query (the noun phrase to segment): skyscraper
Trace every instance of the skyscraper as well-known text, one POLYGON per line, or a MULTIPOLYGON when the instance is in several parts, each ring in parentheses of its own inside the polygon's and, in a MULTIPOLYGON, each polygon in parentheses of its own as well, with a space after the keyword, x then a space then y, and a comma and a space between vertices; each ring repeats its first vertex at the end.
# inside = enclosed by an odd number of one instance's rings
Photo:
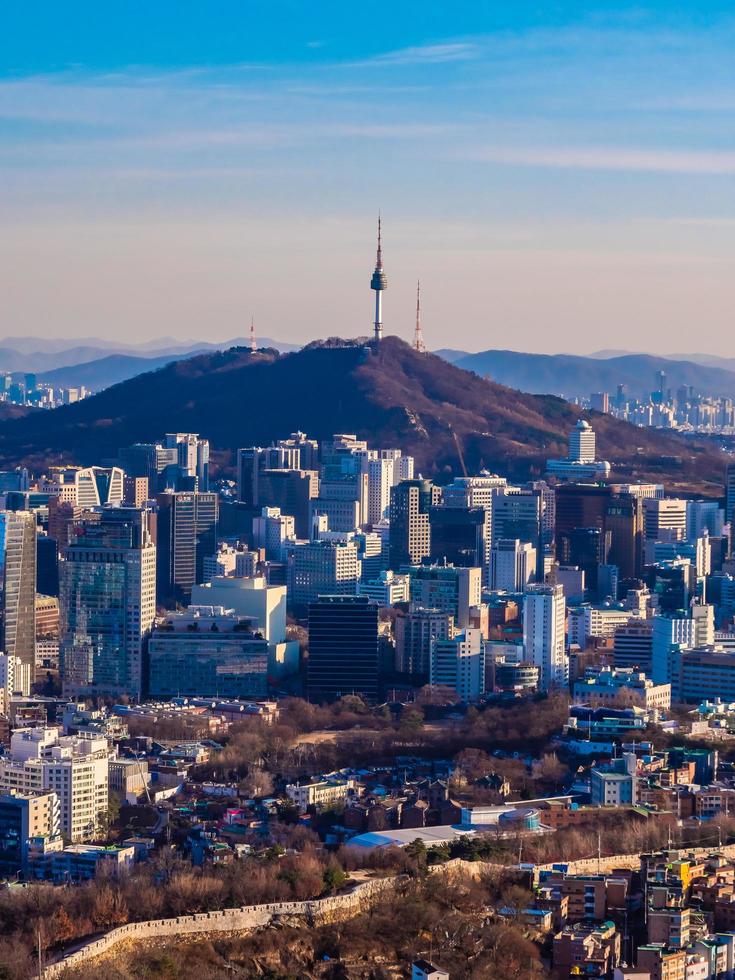
POLYGON ((169 492, 158 495, 157 566, 158 600, 163 603, 190 602, 192 585, 203 581, 203 562, 205 557, 214 553, 217 545, 218 499, 217 493, 169 492))
POLYGON ((524 591, 527 585, 534 579, 536 568, 536 551, 529 542, 522 542, 517 539, 501 539, 494 543, 491 555, 490 568, 490 589, 499 591, 518 592, 524 591))
POLYGON ((378 607, 363 596, 324 596, 309 605, 309 656, 307 664, 307 686, 310 699, 331 699, 350 694, 359 694, 370 700, 376 700, 378 695, 378 607))
POLYGON ((432 639, 430 661, 430 685, 452 688, 464 703, 470 703, 478 700, 484 691, 484 659, 481 630, 472 628, 467 628, 453 637, 442 639, 436 637, 432 639))
POLYGON ((565 649, 565 605, 564 592, 561 585, 530 585, 524 597, 523 612, 523 631, 525 659, 539 668, 539 687, 541 691, 564 688, 568 685, 569 673, 568 658, 565 649))
POLYGON ((682 540, 686 537, 687 527, 687 500, 675 498, 645 498, 644 503, 644 561, 648 563, 653 560, 653 547, 656 541, 677 541, 682 540))
POLYGON ((605 510, 604 525, 610 536, 608 562, 618 567, 620 578, 624 580, 641 577, 643 565, 644 508, 642 499, 629 494, 620 494, 611 498, 605 510))
POLYGON ((166 449, 176 449, 179 472, 179 478, 177 482, 177 489, 188 489, 206 492, 209 488, 209 443, 207 439, 202 439, 195 433, 166 433, 164 445, 166 449))
POLYGON ((489 544, 491 523, 489 510, 481 507, 469 509, 439 506, 431 508, 429 513, 430 527, 430 557, 435 561, 446 561, 457 566, 485 568, 489 561, 489 544))
POLYGON ((388 284, 387 277, 383 271, 382 256, 382 236, 381 219, 379 215, 378 222, 378 234, 376 264, 371 280, 371 289, 375 291, 375 308, 374 331, 374 340, 378 343, 382 338, 383 334, 382 311, 382 292, 387 288, 388 284))
POLYGON ((527 542, 535 549, 537 562, 536 574, 538 578, 543 578, 543 557, 542 534, 544 515, 546 506, 545 492, 539 489, 524 490, 514 487, 502 487, 493 492, 491 507, 491 533, 490 537, 491 547, 497 541, 503 539, 517 539, 523 542, 527 542))
POLYGON ((482 570, 478 567, 457 567, 444 564, 411 566, 406 568, 411 577, 410 593, 413 606, 429 609, 438 609, 453 616, 455 622, 460 629, 471 625, 470 609, 481 604, 481 592, 482 570))
POLYGON ((730 526, 730 549, 731 553, 735 552, 735 461, 728 464, 726 468, 725 489, 725 520, 730 526))
POLYGON ((355 541, 315 541, 298 543, 291 548, 288 558, 288 599, 292 608, 302 608, 322 595, 356 595, 361 572, 361 564, 358 554, 358 547, 355 541))
POLYGON ((595 434, 588 422, 580 418, 573 430, 569 433, 569 460, 574 462, 585 463, 589 463, 595 461, 596 457, 596 443, 595 434))
POLYGON ((587 588, 596 591, 598 582, 598 566, 607 564, 610 545, 610 533, 602 530, 598 527, 580 527, 560 534, 557 556, 559 562, 563 565, 577 566, 585 572, 585 581, 587 588))
POLYGON ((72 696, 101 695, 141 697, 143 680, 142 665, 144 641, 154 621, 156 604, 156 567, 155 516, 151 510, 115 507, 97 509, 74 521, 69 530, 69 544, 64 548, 60 571, 60 667, 64 692, 72 696))
POLYGON ((596 441, 594 431, 586 420, 579 419, 575 427, 570 433, 568 439, 568 456, 564 459, 547 459, 547 473, 562 479, 607 478, 610 472, 610 464, 606 461, 596 459, 596 441))
POLYGON ((593 527, 604 528, 606 511, 613 494, 611 487, 592 484, 569 483, 556 486, 556 546, 559 553, 561 546, 561 535, 580 527, 589 528, 593 527))
POLYGON ((416 565, 431 554, 430 508, 440 503, 441 492, 430 480, 417 479, 403 481, 391 489, 390 506, 390 540, 389 563, 391 568, 397 572, 402 565, 416 565))
POLYGON ((0 637, 2 642, 2 651, 8 655, 18 657, 29 669, 32 678, 35 665, 35 606, 37 557, 36 552, 36 515, 28 511, 0 511, 0 571, 1 605, 0 637))
POLYGON ((438 609, 429 609, 412 606, 409 612, 397 616, 395 622, 396 666, 398 671, 417 676, 425 681, 429 679, 432 639, 446 640, 454 634, 454 619, 452 615, 438 609))

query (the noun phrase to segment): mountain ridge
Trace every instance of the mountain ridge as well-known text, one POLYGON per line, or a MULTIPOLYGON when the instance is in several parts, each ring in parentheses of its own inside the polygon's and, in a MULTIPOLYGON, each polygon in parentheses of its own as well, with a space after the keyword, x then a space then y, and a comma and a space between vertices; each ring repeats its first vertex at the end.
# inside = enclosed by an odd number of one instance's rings
POLYGON ((297 352, 281 354, 270 348, 253 353, 241 347, 180 360, 115 385, 79 403, 0 424, 0 461, 4 467, 21 463, 38 467, 62 461, 90 464, 115 455, 118 448, 136 441, 151 441, 169 431, 196 431, 210 439, 218 464, 231 473, 233 451, 240 446, 264 445, 299 428, 319 440, 338 432, 354 432, 378 448, 396 446, 415 456, 418 470, 442 480, 461 472, 455 436, 460 443, 469 469, 476 472, 484 466, 519 479, 542 475, 546 458, 566 455, 568 433, 581 415, 591 419, 598 434, 599 455, 612 461, 614 477, 666 480, 693 489, 720 492, 723 461, 707 443, 634 427, 610 417, 580 411, 557 397, 522 394, 449 364, 433 354, 421 354, 394 336, 379 343, 332 341, 312 344, 297 352))
POLYGON ((534 394, 555 393, 571 397, 587 396, 593 391, 606 391, 614 395, 618 383, 626 383, 628 396, 645 397, 655 388, 655 372, 665 370, 668 386, 674 390, 683 385, 690 385, 702 393, 731 397, 735 396, 735 372, 719 366, 697 364, 691 361, 678 361, 647 354, 623 354, 612 357, 601 357, 564 354, 533 354, 509 350, 492 349, 487 351, 452 358, 451 363, 508 386, 534 394))
MULTIPOLYGON (((221 342, 174 342, 160 346, 155 345, 171 338, 158 338, 141 345, 116 343, 87 337, 92 343, 64 342, 31 337, 27 338, 6 338, 0 341, 0 372, 34 373, 39 376, 62 369, 85 365, 88 377, 93 370, 93 362, 115 356, 137 357, 142 361, 153 359, 187 357, 199 352, 213 351, 249 345, 249 338, 237 337, 221 342)), ((263 336, 258 342, 265 347, 273 347, 282 351, 297 350, 298 346, 263 336)), ((65 383, 74 384, 86 382, 68 379, 65 383)))

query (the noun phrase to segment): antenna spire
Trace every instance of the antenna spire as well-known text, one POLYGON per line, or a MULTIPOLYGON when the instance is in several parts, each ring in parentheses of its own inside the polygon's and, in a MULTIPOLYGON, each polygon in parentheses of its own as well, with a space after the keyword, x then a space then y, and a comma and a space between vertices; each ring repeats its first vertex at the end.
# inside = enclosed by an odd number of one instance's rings
POLYGON ((420 353, 424 353, 426 349, 422 334, 420 310, 420 280, 417 280, 416 303, 416 318, 414 340, 414 349, 420 353))
POLYGON ((251 316, 250 335, 250 348, 251 352, 256 352, 257 348, 254 323, 254 318, 255 317, 251 316))

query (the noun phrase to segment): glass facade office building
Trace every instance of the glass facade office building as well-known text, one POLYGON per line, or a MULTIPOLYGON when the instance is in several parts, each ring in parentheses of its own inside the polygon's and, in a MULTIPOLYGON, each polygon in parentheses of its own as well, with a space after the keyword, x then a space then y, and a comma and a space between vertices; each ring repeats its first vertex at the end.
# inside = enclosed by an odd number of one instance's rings
POLYGON ((69 530, 69 543, 63 551, 63 560, 60 566, 60 665, 64 693, 74 696, 99 694, 141 696, 143 677, 143 645, 155 618, 155 546, 151 523, 152 511, 118 507, 96 509, 73 523, 69 530))
POLYGON ((0 586, 2 590, 0 607, 2 652, 19 657, 23 664, 29 666, 31 678, 35 667, 35 605, 36 583, 36 514, 26 511, 0 511, 0 586))

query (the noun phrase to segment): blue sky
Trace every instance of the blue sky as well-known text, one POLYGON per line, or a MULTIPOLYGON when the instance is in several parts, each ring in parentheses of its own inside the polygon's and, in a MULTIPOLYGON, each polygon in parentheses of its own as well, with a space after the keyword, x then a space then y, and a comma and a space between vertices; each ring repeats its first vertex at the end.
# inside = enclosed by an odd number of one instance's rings
POLYGON ((411 337, 415 280, 421 277, 425 333, 430 346, 583 351, 614 347, 672 352, 702 349, 735 356, 733 254, 735 242, 735 13, 725 3, 624 6, 572 3, 397 3, 392 4, 199 2, 11 3, 0 7, 0 287, 3 334, 91 335, 143 340, 160 334, 224 339, 245 331, 252 312, 261 333, 297 342, 332 334, 354 336, 370 330, 374 221, 379 207, 385 218, 385 261, 391 284, 385 302, 386 331, 411 337))

